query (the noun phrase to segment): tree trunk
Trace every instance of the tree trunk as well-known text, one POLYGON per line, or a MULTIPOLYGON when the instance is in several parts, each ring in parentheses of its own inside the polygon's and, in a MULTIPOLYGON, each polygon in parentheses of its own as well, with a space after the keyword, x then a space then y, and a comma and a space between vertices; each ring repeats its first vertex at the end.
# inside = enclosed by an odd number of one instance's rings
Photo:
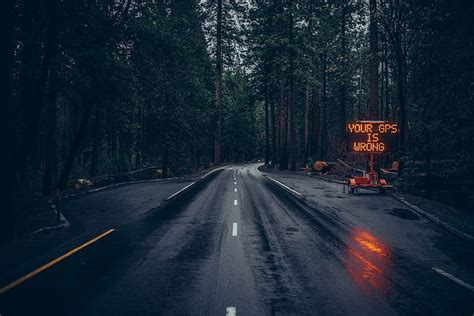
POLYGON ((14 161, 15 145, 15 132, 12 90, 13 46, 13 39, 15 20, 14 10, 15 4, 15 0, 5 0, 2 4, 2 10, 0 10, 0 37, 2 41, 1 52, 2 50, 2 58, 0 58, 0 100, 2 100, 0 111, 0 139, 3 150, 0 156, 0 165, 2 169, 2 179, 0 182, 0 208, 1 212, 0 231, 0 241, 11 236, 14 227, 13 223, 14 215, 12 205, 12 194, 15 181, 14 161))
POLYGON ((86 130, 87 124, 90 118, 93 107, 93 103, 88 103, 82 115, 78 130, 75 136, 70 148, 63 168, 61 172, 57 186, 58 190, 65 190, 68 185, 68 180, 76 157, 86 130))
POLYGON ((305 89, 305 101, 304 122, 304 159, 303 163, 305 163, 309 156, 309 133, 310 125, 309 127, 310 107, 310 94, 308 86, 306 86, 305 89))
POLYGON ((164 178, 168 178, 169 174, 169 150, 168 146, 165 145, 163 149, 163 156, 162 173, 162 177, 164 178))
POLYGON ((377 0, 370 0, 369 4, 370 8, 370 17, 369 32, 370 40, 369 69, 369 117, 372 119, 378 119, 378 103, 377 105, 378 97, 378 27, 376 19, 377 9, 377 0))
POLYGON ((271 114, 270 112, 271 117, 272 135, 272 153, 271 164, 273 168, 276 164, 277 158, 277 141, 276 137, 277 133, 276 129, 277 129, 276 123, 275 110, 275 100, 276 99, 272 98, 271 107, 271 114))
POLYGON ((48 101, 48 106, 46 116, 46 147, 45 164, 43 184, 43 195, 49 195, 53 190, 57 180, 57 108, 56 99, 55 82, 53 73, 51 70, 50 75, 48 101))
POLYGON ((139 122, 140 126, 140 127, 137 132, 137 137, 135 146, 136 150, 135 167, 137 170, 141 168, 142 168, 143 162, 143 158, 144 130, 144 120, 143 107, 140 106, 138 110, 137 118, 137 122, 139 122))
MULTIPOLYGON (((26 130, 22 139, 22 143, 19 145, 16 168, 21 167, 25 162, 28 155, 35 144, 37 138, 40 120, 42 105, 42 99, 48 76, 50 66, 56 52, 57 12, 57 0, 50 0, 51 8, 50 12, 51 16, 46 33, 46 43, 42 60, 38 76, 33 73, 24 74, 27 76, 31 76, 31 78, 25 78, 27 81, 25 88, 22 93, 22 103, 26 113, 26 130)), ((31 69, 35 69, 34 63, 35 55, 35 49, 31 43, 28 49, 25 48, 27 62, 25 69, 32 67, 31 69)), ((28 5, 27 10, 28 14, 33 15, 30 17, 26 17, 26 19, 34 18, 35 7, 29 8, 28 5)), ((34 28, 33 22, 27 22, 27 24, 34 28)), ((35 1, 29 1, 30 5, 34 5, 35 1)))
POLYGON ((381 58, 380 62, 381 70, 380 77, 381 75, 380 86, 379 100, 380 106, 379 104, 380 109, 379 114, 380 112, 380 119, 384 120, 385 118, 385 114, 386 110, 385 108, 386 104, 385 95, 386 88, 385 83, 385 79, 386 57, 386 52, 385 47, 384 40, 382 40, 381 54, 381 58))
POLYGON ((326 55, 326 51, 320 55, 321 59, 321 70, 322 82, 321 101, 320 105, 321 109, 321 129, 320 134, 321 138, 320 143, 320 159, 325 160, 327 153, 327 86, 326 55))
POLYGON ((193 133, 192 140, 192 157, 193 169, 197 170, 199 168, 198 157, 198 153, 196 137, 193 133))
POLYGON ((216 34, 217 32, 216 41, 216 100, 217 122, 217 128, 215 137, 214 150, 214 164, 221 164, 221 154, 222 132, 222 74, 223 70, 222 51, 222 0, 217 0, 217 17, 216 34))
POLYGON ((95 111, 94 126, 93 133, 94 137, 93 142, 93 147, 91 161, 89 176, 92 178, 92 177, 96 177, 98 173, 98 162, 100 154, 100 149, 102 142, 102 137, 100 129, 101 111, 100 105, 96 105, 95 111))
POLYGON ((169 175, 169 147, 170 141, 169 143, 170 123, 170 119, 168 109, 168 104, 166 104, 165 107, 163 127, 164 131, 162 146, 163 157, 162 164, 162 177, 166 179, 169 175))
POLYGON ((347 4, 343 1, 342 7, 341 18, 341 67, 342 71, 341 75, 340 92, 340 139, 343 144, 345 142, 346 126, 346 87, 347 65, 347 55, 346 32, 346 24, 347 8, 347 4))
POLYGON ((365 73, 365 67, 364 63, 362 63, 360 71, 360 76, 358 84, 358 93, 357 112, 357 119, 359 119, 359 120, 364 118, 362 106, 363 101, 363 97, 362 93, 364 86, 364 78, 363 80, 365 73))
POLYGON ((289 46, 290 52, 289 56, 290 60, 289 79, 289 85, 288 108, 288 139, 287 137, 290 154, 291 163, 290 170, 295 172, 297 168, 296 161, 296 130, 294 122, 294 83, 295 61, 294 33, 293 8, 293 1, 291 0, 289 2, 290 19, 289 22, 289 39, 290 41, 289 46))
POLYGON ((294 128, 295 130, 294 121, 294 110, 292 92, 293 89, 291 88, 292 84, 290 84, 290 90, 288 98, 287 113, 287 121, 288 119, 287 128, 287 146, 289 150, 290 160, 291 162, 289 167, 291 171, 296 171, 296 162, 295 143, 294 139, 295 135, 294 128))
POLYGON ((288 168, 287 140, 287 124, 286 126, 287 118, 287 107, 285 103, 285 96, 283 84, 280 80, 279 88, 280 96, 279 120, 279 149, 280 159, 279 166, 280 170, 287 170, 288 168))
POLYGON ((397 75, 397 97, 399 105, 399 119, 400 131, 399 135, 400 139, 399 144, 399 152, 403 155, 405 151, 406 134, 407 130, 406 111, 404 91, 404 83, 405 81, 403 65, 404 63, 404 58, 402 52, 401 44, 400 41, 397 45, 396 50, 397 75))
POLYGON ((321 120, 320 97, 320 93, 319 89, 314 89, 312 95, 312 103, 313 101, 311 114, 312 118, 312 130, 311 134, 312 140, 310 143, 310 153, 313 160, 316 160, 318 154, 320 150, 321 128, 321 120))
POLYGON ((389 68, 388 45, 386 42, 385 49, 385 64, 384 71, 385 91, 385 98, 384 96, 385 102, 385 115, 384 113, 385 120, 390 120, 390 114, 389 116, 390 110, 390 100, 389 79, 389 73, 388 66, 389 68))
POLYGON ((267 92, 266 94, 264 104, 265 124, 265 165, 269 165, 270 155, 270 143, 269 136, 270 138, 269 127, 269 113, 268 109, 269 97, 267 92))
POLYGON ((19 138, 20 144, 19 144, 17 157, 22 157, 16 161, 17 165, 17 169, 27 170, 26 162, 27 164, 28 155, 32 152, 36 144, 38 133, 32 133, 33 124, 38 124, 40 119, 36 113, 36 109, 39 109, 42 104, 41 100, 36 98, 37 94, 36 90, 38 82, 38 71, 41 54, 41 50, 38 41, 38 31, 39 27, 38 16, 38 1, 26 1, 22 7, 22 13, 23 17, 21 26, 25 33, 20 58, 19 103, 21 109, 20 113, 22 114, 21 119, 26 123, 25 128, 20 128, 19 138))
POLYGON ((127 171, 126 156, 126 152, 125 154, 126 148, 124 141, 124 132, 121 130, 119 130, 118 133, 118 150, 120 165, 120 172, 125 172, 127 171))

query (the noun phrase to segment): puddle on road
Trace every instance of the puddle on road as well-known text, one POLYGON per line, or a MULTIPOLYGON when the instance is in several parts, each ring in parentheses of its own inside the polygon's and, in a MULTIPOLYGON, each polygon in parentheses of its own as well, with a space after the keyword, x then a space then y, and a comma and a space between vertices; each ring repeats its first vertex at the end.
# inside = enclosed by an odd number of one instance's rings
POLYGON ((395 208, 388 214, 396 216, 402 219, 411 220, 419 220, 420 218, 419 216, 412 211, 408 209, 396 208, 395 208))
POLYGON ((386 275, 385 267, 391 266, 392 262, 390 251, 383 241, 374 236, 367 231, 362 230, 357 227, 353 227, 350 238, 353 244, 349 243, 345 250, 347 257, 345 267, 354 283, 359 287, 368 295, 373 290, 383 293, 387 293, 391 287, 390 280, 386 275))

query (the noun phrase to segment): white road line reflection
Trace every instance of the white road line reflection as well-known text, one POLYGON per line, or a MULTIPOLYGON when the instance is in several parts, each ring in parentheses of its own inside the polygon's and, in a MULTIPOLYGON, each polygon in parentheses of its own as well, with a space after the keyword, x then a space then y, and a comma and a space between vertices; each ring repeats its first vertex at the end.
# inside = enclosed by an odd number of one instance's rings
POLYGON ((462 286, 471 291, 474 291, 474 286, 465 282, 450 274, 441 269, 436 267, 432 267, 432 269, 445 277, 457 283, 462 286))
POLYGON ((236 307, 227 307, 226 310, 226 316, 235 316, 237 315, 236 311, 236 307))
POLYGON ((235 221, 233 224, 232 232, 232 236, 237 236, 238 226, 238 225, 235 221))

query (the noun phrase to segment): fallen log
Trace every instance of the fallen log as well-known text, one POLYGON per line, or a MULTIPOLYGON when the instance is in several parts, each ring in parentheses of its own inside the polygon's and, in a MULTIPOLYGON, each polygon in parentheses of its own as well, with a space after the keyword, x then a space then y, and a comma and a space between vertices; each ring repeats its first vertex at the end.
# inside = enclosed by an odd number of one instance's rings
POLYGON ((313 162, 312 169, 313 171, 320 172, 324 173, 329 171, 338 163, 334 162, 318 161, 320 160, 313 162))

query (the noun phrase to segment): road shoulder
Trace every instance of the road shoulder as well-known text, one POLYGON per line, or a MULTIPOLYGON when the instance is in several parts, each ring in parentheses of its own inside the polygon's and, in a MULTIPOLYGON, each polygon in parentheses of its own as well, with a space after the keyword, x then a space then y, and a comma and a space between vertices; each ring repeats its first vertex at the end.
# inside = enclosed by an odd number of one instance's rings
POLYGON ((58 208, 70 224, 61 226, 56 229, 42 229, 34 234, 30 234, 3 244, 0 247, 2 258, 0 262, 0 288, 20 276, 25 274, 59 256, 111 228, 115 228, 137 219, 154 209, 158 208, 172 195, 200 179, 203 175, 188 178, 170 179, 166 181, 126 184, 108 189, 57 201, 58 208))
MULTIPOLYGON (((438 202, 398 192, 391 192, 390 195, 395 199, 413 211, 458 237, 474 243, 474 214, 466 212, 459 211, 451 207, 438 202)), ((315 195, 310 192, 298 187, 297 181, 308 181, 308 186, 315 181, 324 181, 341 185, 341 193, 342 191, 342 186, 344 182, 337 179, 330 178, 326 178, 322 176, 292 172, 271 170, 260 168, 261 172, 270 177, 289 187, 289 193, 292 189, 300 194, 298 197, 305 199, 315 195)))

